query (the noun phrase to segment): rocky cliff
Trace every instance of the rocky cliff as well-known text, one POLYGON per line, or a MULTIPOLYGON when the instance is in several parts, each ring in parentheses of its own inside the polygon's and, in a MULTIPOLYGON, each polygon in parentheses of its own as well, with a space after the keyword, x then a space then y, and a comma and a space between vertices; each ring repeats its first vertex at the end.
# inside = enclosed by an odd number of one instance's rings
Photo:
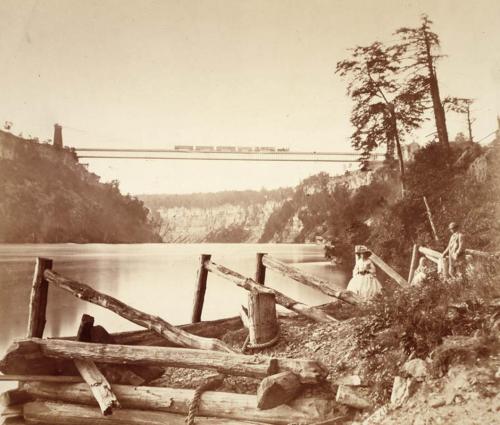
POLYGON ((343 175, 333 176, 323 173, 306 179, 295 188, 264 191, 224 192, 209 194, 173 195, 145 195, 141 197, 145 203, 163 223, 162 233, 164 242, 190 243, 201 242, 295 242, 314 241, 315 236, 322 235, 328 227, 327 217, 324 213, 328 210, 328 200, 332 195, 340 190, 352 193, 363 187, 379 182, 389 185, 396 183, 395 174, 390 167, 374 164, 373 169, 369 171, 347 172, 343 175), (322 213, 315 215, 319 207, 322 213))
POLYGON ((267 201, 250 205, 228 203, 208 208, 194 207, 196 208, 184 207, 160 208, 158 212, 164 224, 163 233, 163 241, 168 242, 186 243, 199 242, 257 242, 262 234, 264 226, 272 212, 281 205, 281 201, 267 201))
POLYGON ((60 148, 15 136, 7 132, 0 131, 0 243, 58 243, 67 242, 86 243, 90 242, 115 243, 158 242, 160 238, 146 208, 141 201, 133 197, 121 195, 117 182, 99 183, 99 176, 90 172, 80 163, 73 150, 66 148, 60 148))

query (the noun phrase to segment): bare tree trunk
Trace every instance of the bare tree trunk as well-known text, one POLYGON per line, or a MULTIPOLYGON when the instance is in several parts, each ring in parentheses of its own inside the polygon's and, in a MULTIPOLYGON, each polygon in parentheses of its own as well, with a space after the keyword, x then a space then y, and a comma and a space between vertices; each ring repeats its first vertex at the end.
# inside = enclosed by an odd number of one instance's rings
POLYGON ((434 114, 439 141, 445 148, 449 152, 450 147, 449 142, 444 109, 440 98, 439 87, 436 73, 433 64, 433 59, 431 53, 430 43, 427 32, 423 28, 423 33, 426 50, 426 60, 429 73, 429 82, 434 114))

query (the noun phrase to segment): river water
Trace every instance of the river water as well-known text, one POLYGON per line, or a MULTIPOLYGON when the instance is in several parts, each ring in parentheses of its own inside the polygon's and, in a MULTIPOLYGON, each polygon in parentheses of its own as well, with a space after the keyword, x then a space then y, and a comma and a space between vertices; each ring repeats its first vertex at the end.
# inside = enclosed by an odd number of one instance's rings
MULTIPOLYGON (((253 277, 255 272, 255 256, 257 252, 266 252, 281 260, 331 282, 332 286, 342 288, 346 286, 346 276, 324 261, 322 247, 315 245, 280 244, 140 244, 124 245, 91 244, 0 244, 0 352, 2 356, 12 339, 26 336, 30 289, 36 256, 54 259, 53 269, 67 277, 81 281, 138 309, 161 317, 173 324, 189 324, 200 254, 212 254, 212 261, 230 268, 246 276, 253 277)), ((90 314, 110 332, 138 329, 139 327, 102 308, 77 299, 62 290, 49 288, 47 319, 44 336, 58 336, 75 335, 82 313, 90 314)), ((247 292, 232 283, 209 273, 202 320, 211 320, 237 315, 240 304, 246 304, 247 292)), ((311 305, 328 302, 330 298, 315 290, 268 270, 266 276, 266 285, 276 288, 295 299, 311 305)))

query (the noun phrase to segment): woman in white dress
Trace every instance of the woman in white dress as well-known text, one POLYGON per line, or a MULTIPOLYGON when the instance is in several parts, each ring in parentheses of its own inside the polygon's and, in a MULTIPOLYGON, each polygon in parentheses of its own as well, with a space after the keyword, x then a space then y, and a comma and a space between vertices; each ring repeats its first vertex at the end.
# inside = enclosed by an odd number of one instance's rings
POLYGON ((365 246, 359 245, 355 247, 356 262, 353 271, 353 276, 346 289, 356 294, 365 301, 373 299, 377 295, 382 293, 382 287, 376 276, 376 270, 375 266, 369 257, 371 253, 365 246))

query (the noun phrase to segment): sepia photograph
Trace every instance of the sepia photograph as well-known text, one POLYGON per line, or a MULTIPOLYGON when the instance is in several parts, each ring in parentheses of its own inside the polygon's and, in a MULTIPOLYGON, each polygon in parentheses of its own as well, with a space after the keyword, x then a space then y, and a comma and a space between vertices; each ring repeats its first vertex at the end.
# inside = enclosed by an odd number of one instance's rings
POLYGON ((500 3, 496 0, 69 0, 0 0, 0 425, 261 425, 500 425, 500 3))

